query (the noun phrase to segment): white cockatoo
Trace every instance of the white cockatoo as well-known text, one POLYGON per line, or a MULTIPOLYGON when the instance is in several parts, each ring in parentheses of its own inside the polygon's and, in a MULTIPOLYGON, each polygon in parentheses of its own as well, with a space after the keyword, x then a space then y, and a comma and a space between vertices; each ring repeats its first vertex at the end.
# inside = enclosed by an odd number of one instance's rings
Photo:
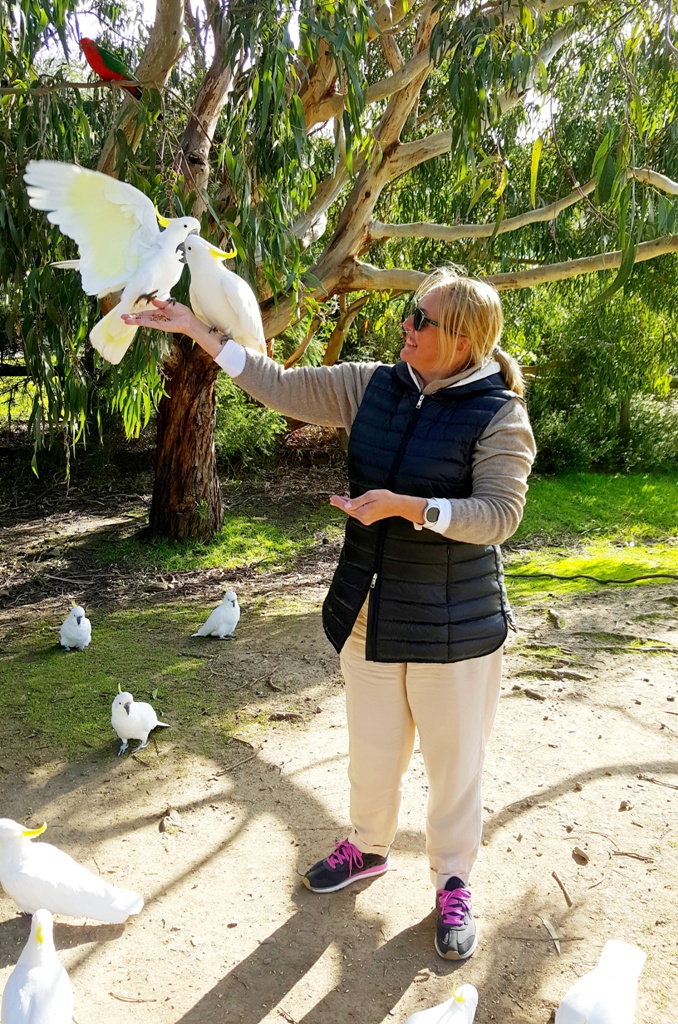
POLYGON ((222 261, 235 255, 221 250, 200 236, 192 235, 179 247, 189 267, 191 276, 189 294, 191 306, 195 314, 202 322, 246 347, 266 355, 266 346, 260 310, 257 298, 245 280, 225 267, 222 261))
POLYGON ((633 1024, 636 1008, 638 980, 646 958, 646 953, 637 946, 618 940, 610 940, 605 945, 597 965, 593 970, 579 978, 569 990, 556 1011, 555 1024, 625 1024, 633 1024))
POLYGON ((122 755, 126 751, 129 739, 137 739, 141 741, 133 753, 147 746, 150 732, 157 727, 170 727, 167 723, 159 721, 154 708, 148 703, 135 701, 131 693, 127 692, 119 692, 112 703, 111 716, 111 724, 118 736, 122 741, 118 756, 122 755))
POLYGON ((206 621, 193 636, 207 637, 212 636, 222 639, 231 639, 240 617, 240 609, 236 594, 233 589, 227 590, 222 603, 213 610, 206 621))
POLYGON ((68 975, 58 958, 53 939, 53 916, 48 910, 40 908, 33 915, 30 935, 16 965, 7 982, 3 993, 0 1017, 2 1024, 73 1024, 73 995, 72 986, 68 975))
POLYGON ((91 621, 86 617, 84 609, 80 606, 74 606, 60 627, 60 643, 67 650, 73 648, 80 650, 89 645, 91 638, 91 621))
MULTIPOLYGON (((176 248, 193 231, 200 231, 200 221, 190 216, 168 219, 157 214, 152 201, 135 187, 104 174, 72 164, 42 160, 31 160, 27 165, 25 175, 31 205, 36 209, 48 211, 48 219, 77 243, 81 255, 77 262, 84 292, 100 297, 122 291, 119 303, 93 327, 89 337, 93 345, 110 363, 118 364, 134 339, 137 328, 124 323, 121 318, 122 313, 137 313, 153 307, 151 298, 167 299, 182 273, 183 261, 176 248)), ((77 261, 66 261, 61 267, 73 267, 77 261)))
POLYGON ((445 1002, 431 1008, 416 1012, 407 1019, 406 1024, 473 1024, 478 1002, 478 993, 475 987, 469 984, 464 984, 457 988, 453 988, 453 996, 445 1002))
POLYGON ((45 831, 45 824, 36 829, 28 829, 13 820, 0 818, 0 883, 7 894, 15 901, 22 912, 33 913, 44 908, 54 914, 88 918, 107 923, 123 923, 129 915, 140 913, 144 904, 143 896, 135 892, 116 887, 88 870, 63 851, 47 843, 30 841, 45 831))

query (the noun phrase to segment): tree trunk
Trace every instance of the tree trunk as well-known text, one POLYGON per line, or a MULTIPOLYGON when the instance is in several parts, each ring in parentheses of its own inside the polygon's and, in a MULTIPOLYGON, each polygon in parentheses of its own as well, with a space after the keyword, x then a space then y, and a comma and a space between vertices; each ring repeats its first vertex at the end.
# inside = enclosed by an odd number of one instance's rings
POLYGON ((222 524, 222 497, 216 465, 214 434, 216 415, 215 386, 219 368, 212 358, 184 337, 174 345, 165 367, 167 374, 166 395, 161 401, 158 414, 155 475, 149 526, 150 536, 182 541, 189 538, 211 539, 222 524))

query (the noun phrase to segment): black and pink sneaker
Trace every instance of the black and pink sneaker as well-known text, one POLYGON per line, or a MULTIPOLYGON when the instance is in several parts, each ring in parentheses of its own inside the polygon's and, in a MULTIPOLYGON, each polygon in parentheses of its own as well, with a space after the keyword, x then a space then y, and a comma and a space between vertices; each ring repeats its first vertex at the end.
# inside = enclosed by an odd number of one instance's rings
POLYGON ((326 893, 337 891, 356 881, 382 874, 388 870, 390 863, 388 855, 364 854, 359 851, 356 846, 347 839, 336 844, 332 853, 325 859, 318 862, 309 869, 303 878, 304 885, 313 892, 326 893))
POLYGON ((452 960, 462 960, 471 956, 477 945, 477 936, 471 901, 471 893, 460 878, 453 876, 447 880, 444 890, 437 890, 437 912, 435 946, 436 950, 441 957, 452 960))

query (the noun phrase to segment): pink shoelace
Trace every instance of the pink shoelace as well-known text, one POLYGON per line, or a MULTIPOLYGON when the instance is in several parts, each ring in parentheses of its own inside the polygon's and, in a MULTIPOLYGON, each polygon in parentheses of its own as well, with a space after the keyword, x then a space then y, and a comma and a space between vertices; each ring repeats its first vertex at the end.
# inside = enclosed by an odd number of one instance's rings
POLYGON ((336 843, 334 851, 327 857, 327 864, 333 870, 345 861, 349 863, 349 875, 352 875, 355 867, 359 870, 363 867, 363 858, 361 852, 347 839, 336 843))
POLYGON ((441 890, 437 892, 443 924, 450 927, 459 927, 463 925, 465 912, 471 914, 471 892, 466 889, 460 888, 451 891, 441 890))

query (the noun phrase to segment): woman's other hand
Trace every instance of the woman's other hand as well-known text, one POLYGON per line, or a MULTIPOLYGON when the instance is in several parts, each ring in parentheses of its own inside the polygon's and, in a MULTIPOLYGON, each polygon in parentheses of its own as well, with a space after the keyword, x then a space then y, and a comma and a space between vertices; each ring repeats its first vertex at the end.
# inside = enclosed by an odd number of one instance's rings
POLYGON ((330 504, 366 525, 394 516, 399 516, 419 525, 423 524, 423 514, 426 504, 426 499, 407 495, 398 494, 386 489, 373 489, 356 498, 352 499, 344 496, 334 495, 330 497, 330 504))

